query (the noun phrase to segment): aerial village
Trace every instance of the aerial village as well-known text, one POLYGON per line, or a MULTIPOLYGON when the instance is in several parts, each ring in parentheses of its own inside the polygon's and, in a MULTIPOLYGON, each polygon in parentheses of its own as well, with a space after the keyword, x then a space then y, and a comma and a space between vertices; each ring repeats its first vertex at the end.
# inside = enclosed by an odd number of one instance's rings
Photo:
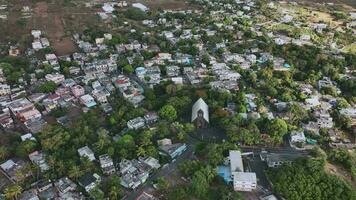
MULTIPOLYGON (((302 186, 299 179, 287 180, 282 177, 298 172, 283 171, 322 163, 318 169, 328 168, 323 174, 329 193, 320 193, 322 199, 352 199, 356 182, 356 95, 356 11, 346 12, 333 3, 318 4, 323 11, 294 2, 239 0, 191 0, 188 8, 157 10, 142 3, 121 1, 109 2, 87 2, 82 6, 95 7, 99 22, 105 24, 117 22, 121 32, 99 30, 92 28, 71 35, 71 39, 77 48, 76 52, 66 55, 57 55, 45 30, 35 29, 28 32, 31 42, 24 48, 14 41, 7 44, 0 57, 0 124, 2 128, 0 152, 0 199, 36 200, 43 199, 126 199, 130 200, 183 199, 309 199, 308 193, 316 187, 302 186), (284 187, 305 188, 307 194, 295 194, 284 187), (330 181, 335 176, 344 181, 330 181), (280 186, 282 181, 288 186, 280 186)), ((4 3, 0 8, 0 20, 7 20, 8 6, 4 3)), ((23 18, 31 18, 32 7, 23 6, 23 18)), ((309 168, 300 173, 310 173, 309 168)))

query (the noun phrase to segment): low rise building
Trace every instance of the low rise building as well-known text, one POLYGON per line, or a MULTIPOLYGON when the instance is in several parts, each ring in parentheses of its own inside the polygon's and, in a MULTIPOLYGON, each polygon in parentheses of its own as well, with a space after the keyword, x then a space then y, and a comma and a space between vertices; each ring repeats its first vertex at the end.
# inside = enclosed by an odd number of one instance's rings
POLYGON ((87 94, 80 97, 80 102, 84 105, 89 108, 96 106, 96 103, 94 99, 91 95, 87 94))
POLYGON ((129 129, 136 129, 134 130, 142 128, 145 126, 145 122, 144 118, 140 117, 138 117, 133 119, 132 119, 127 122, 127 125, 129 129))
POLYGON ((175 159, 176 158, 184 152, 187 148, 186 144, 184 143, 174 143, 176 144, 167 145, 163 145, 159 146, 159 149, 161 153, 168 155, 171 159, 175 159))
POLYGON ((29 158, 31 161, 33 163, 39 167, 42 173, 43 172, 44 172, 50 169, 50 168, 45 159, 45 154, 42 152, 36 151, 34 152, 30 154, 29 153, 29 158))
POLYGON ((105 154, 104 155, 100 155, 99 158, 100 165, 102 169, 103 173, 109 175, 115 173, 116 170, 112 159, 108 156, 110 155, 105 154))
POLYGON ((96 160, 95 156, 93 152, 88 146, 85 146, 83 147, 79 149, 78 148, 78 153, 80 157, 86 157, 91 161, 92 161, 96 160))
POLYGON ((84 176, 79 179, 79 185, 83 187, 87 193, 88 192, 89 192, 95 188, 99 185, 101 181, 101 177, 97 174, 95 173, 93 174, 89 173, 88 173, 84 175, 84 176))

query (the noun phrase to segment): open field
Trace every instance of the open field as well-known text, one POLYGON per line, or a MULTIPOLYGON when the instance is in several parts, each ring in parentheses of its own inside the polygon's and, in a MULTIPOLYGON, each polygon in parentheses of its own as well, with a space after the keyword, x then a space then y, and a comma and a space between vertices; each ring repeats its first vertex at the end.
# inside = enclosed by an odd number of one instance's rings
MULTIPOLYGON (((89 1, 73 0, 73 4, 65 6, 62 0, 43 1, 37 0, 15 0, 10 3, 5 3, 8 7, 8 19, 1 21, 0 26, 0 39, 0 43, 2 43, 10 41, 14 43, 18 42, 26 46, 30 46, 32 39, 30 31, 34 29, 38 29, 43 31, 45 36, 49 39, 51 45, 58 55, 64 55, 72 53, 76 51, 76 47, 71 38, 73 33, 83 31, 87 26, 96 27, 106 24, 97 17, 96 12, 102 10, 99 8, 89 8, 84 6, 84 3, 89 1), (22 18, 21 19, 23 6, 28 6, 31 10, 31 17, 26 19, 22 18)), ((186 2, 182 0, 145 0, 133 1, 129 0, 127 3, 140 2, 152 9, 185 9, 189 8, 186 2)))
POLYGON ((313 3, 329 3, 340 4, 344 4, 345 6, 349 6, 354 8, 355 10, 356 8, 356 1, 354 0, 288 0, 286 1, 296 2, 313 3))

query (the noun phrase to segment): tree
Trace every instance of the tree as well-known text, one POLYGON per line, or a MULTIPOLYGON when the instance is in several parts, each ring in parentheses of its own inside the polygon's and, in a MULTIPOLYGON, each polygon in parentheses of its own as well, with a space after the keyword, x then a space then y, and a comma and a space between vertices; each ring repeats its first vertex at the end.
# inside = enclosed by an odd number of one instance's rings
POLYGON ((70 171, 69 169, 68 175, 69 177, 74 179, 75 180, 76 180, 83 175, 83 171, 81 171, 80 167, 76 166, 71 166, 70 171))
POLYGON ((209 188, 209 184, 207 179, 205 176, 205 174, 200 171, 196 171, 198 172, 195 172, 193 177, 192 179, 192 183, 191 188, 194 195, 199 198, 203 198, 206 197, 209 188))
POLYGON ((125 14, 126 17, 133 20, 143 20, 147 17, 146 13, 141 10, 137 8, 131 7, 129 7, 124 14, 125 14))
POLYGON ((268 134, 269 134, 271 138, 274 143, 275 144, 279 144, 283 142, 283 136, 287 134, 288 130, 288 126, 286 122, 282 119, 278 118, 273 120, 272 120, 270 124, 268 126, 268 134))
POLYGON ((297 104, 292 104, 288 109, 287 114, 289 118, 290 123, 294 125, 299 125, 300 122, 303 121, 307 120, 309 117, 308 113, 304 108, 297 104))
POLYGON ((123 67, 123 71, 126 73, 131 74, 134 72, 134 67, 133 69, 132 65, 128 65, 130 64, 126 65, 123 67))
POLYGON ((9 152, 8 148, 5 146, 0 146, 0 160, 3 160, 8 156, 9 152))
POLYGON ((15 184, 11 185, 6 188, 5 187, 4 193, 6 198, 9 199, 17 199, 18 195, 21 194, 22 190, 21 186, 17 185, 18 184, 15 184))
POLYGON ((170 121, 174 121, 177 117, 177 113, 175 108, 171 105, 167 105, 163 106, 160 110, 159 113, 162 118, 167 120, 170 121))
POLYGON ((159 177, 157 181, 158 187, 160 190, 164 191, 168 190, 168 189, 170 186, 170 184, 165 177, 159 177))
POLYGON ((355 195, 355 192, 349 184, 339 177, 329 174, 324 171, 324 163, 322 159, 312 158, 304 158, 296 160, 293 164, 283 165, 276 169, 269 169, 267 172, 268 177, 272 182, 276 193, 285 199, 293 200, 308 199, 333 199, 337 200, 354 199, 355 195))
POLYGON ((102 200, 106 199, 104 197, 104 193, 97 187, 93 188, 95 189, 90 190, 89 195, 91 197, 96 200, 102 200))

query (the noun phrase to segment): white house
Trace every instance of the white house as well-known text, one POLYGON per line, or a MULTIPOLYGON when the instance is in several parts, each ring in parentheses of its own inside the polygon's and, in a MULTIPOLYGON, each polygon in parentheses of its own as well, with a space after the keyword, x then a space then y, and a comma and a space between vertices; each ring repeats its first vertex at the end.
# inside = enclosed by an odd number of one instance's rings
POLYGON ((306 139, 306 138, 303 131, 297 132, 299 131, 292 131, 290 134, 290 143, 292 144, 301 143, 305 143, 306 139))
POLYGON ((144 12, 148 11, 150 9, 144 5, 140 3, 134 3, 131 5, 135 8, 137 8, 144 12))
POLYGON ((86 157, 91 161, 92 161, 96 160, 95 156, 93 152, 88 146, 85 146, 83 147, 79 149, 78 148, 78 153, 80 156, 81 157, 86 157))
POLYGON ((242 159, 240 151, 231 150, 229 152, 230 168, 233 181, 233 186, 235 191, 251 191, 257 188, 257 181, 256 174, 252 172, 244 172, 242 159))

